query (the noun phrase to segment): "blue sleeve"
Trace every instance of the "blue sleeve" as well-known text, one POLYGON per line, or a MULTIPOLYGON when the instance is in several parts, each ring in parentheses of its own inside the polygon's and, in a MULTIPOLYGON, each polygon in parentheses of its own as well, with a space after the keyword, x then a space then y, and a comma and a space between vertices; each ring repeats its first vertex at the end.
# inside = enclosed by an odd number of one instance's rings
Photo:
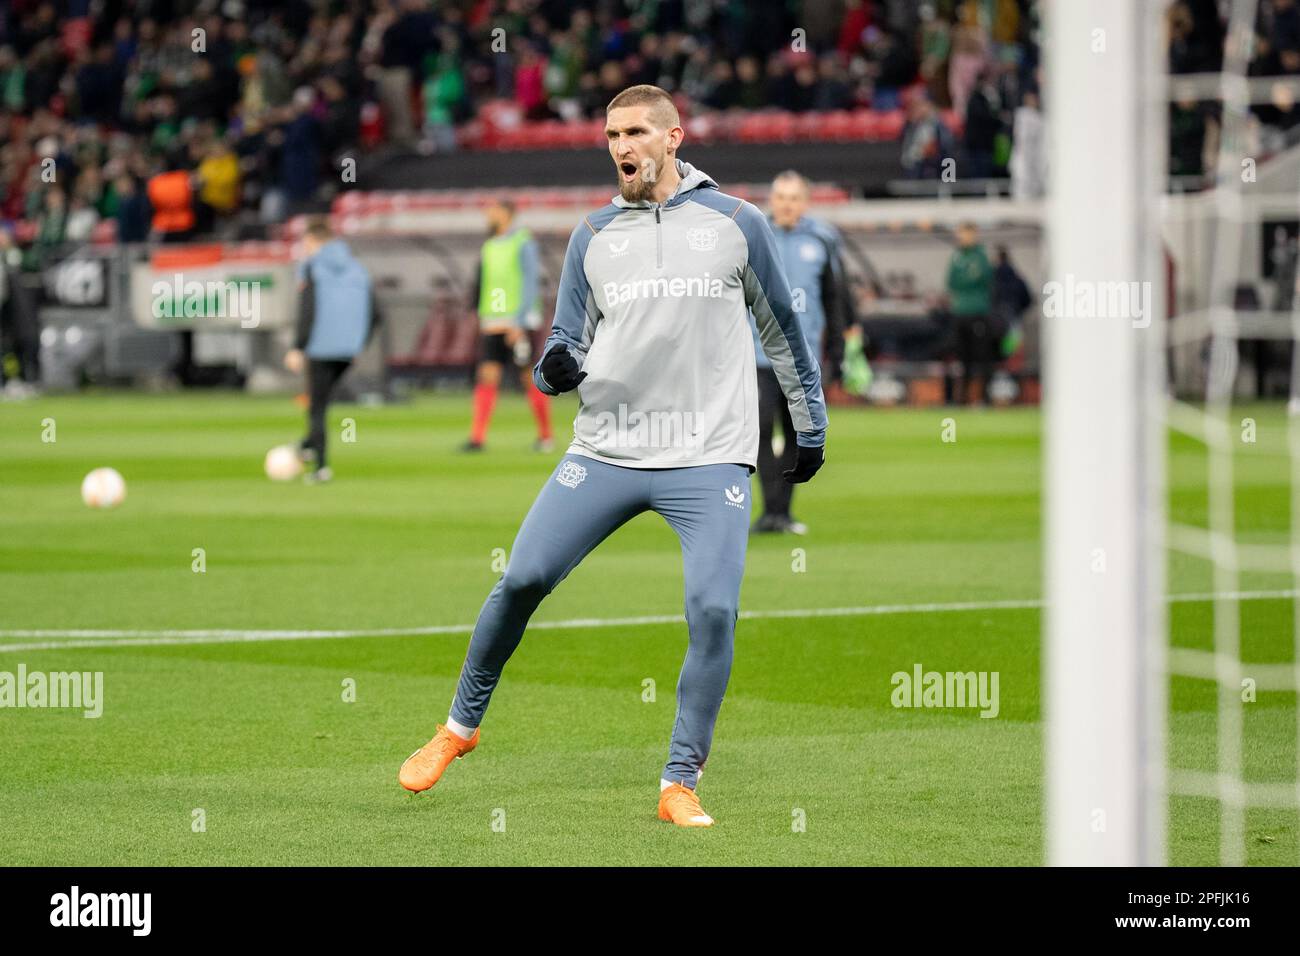
POLYGON ((825 443, 827 417, 818 363, 811 354, 793 306, 791 292, 776 248, 774 236, 766 219, 756 207, 746 201, 734 217, 748 245, 748 260, 745 284, 746 298, 755 319, 764 352, 770 360, 788 402, 799 446, 818 447, 825 443))
POLYGON ((537 246, 535 240, 529 239, 520 246, 520 262, 522 274, 522 292, 520 309, 515 317, 515 324, 521 328, 527 328, 526 317, 536 305, 539 292, 539 260, 537 246))
POLYGON ((552 328, 533 371, 534 381, 539 390, 548 395, 555 395, 559 393, 547 384, 541 373, 541 359, 557 346, 569 349, 580 363, 584 360, 591 337, 597 313, 584 265, 585 255, 594 231, 585 218, 574 230, 569 241, 557 290, 555 313, 552 328))

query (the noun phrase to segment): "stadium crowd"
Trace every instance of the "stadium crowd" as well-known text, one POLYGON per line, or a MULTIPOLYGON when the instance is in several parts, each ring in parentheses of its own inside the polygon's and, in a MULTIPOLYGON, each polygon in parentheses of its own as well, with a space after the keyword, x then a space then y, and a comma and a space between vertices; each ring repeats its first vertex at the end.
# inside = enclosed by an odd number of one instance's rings
MULTIPOLYGON (((1045 177, 1038 77, 1039 4, 1034 0, 818 0, 760 5, 736 0, 588 0, 364 0, 8 0, 0 16, 0 222, 16 224, 29 268, 39 267, 43 250, 61 241, 86 239, 107 219, 121 240, 189 238, 223 224, 280 222, 295 212, 319 209, 342 183, 339 160, 359 148, 456 149, 458 128, 494 105, 507 104, 523 121, 595 118, 614 93, 632 83, 653 83, 673 91, 684 114, 772 109, 800 112, 864 108, 907 111, 901 145, 901 169, 909 178, 934 178, 944 157, 961 157, 963 178, 1012 176, 1021 195, 1041 195, 1045 177)), ((1224 28, 1215 0, 1176 0, 1168 10, 1170 69, 1177 74, 1217 70, 1222 62, 1224 28)), ((1300 10, 1297 0, 1260 0, 1252 74, 1300 73, 1300 10)), ((1200 175, 1214 140, 1215 106, 1186 97, 1171 106, 1171 154, 1174 173, 1200 175)), ((1285 96, 1255 112, 1284 137, 1297 131, 1297 109, 1285 96)))
POLYGON ((0 15, 0 220, 25 224, 20 236, 32 267, 52 242, 85 238, 109 218, 124 240, 186 238, 237 217, 270 223, 319 205, 339 183, 338 159, 359 146, 454 150, 457 129, 491 104, 510 104, 524 121, 599 117, 612 94, 632 83, 651 82, 673 91, 686 115, 722 110, 895 110, 914 100, 903 159, 909 176, 928 174, 938 110, 969 116, 965 147, 980 170, 1004 167, 1009 118, 1036 66, 1036 4, 1026 0, 944 0, 919 6, 896 0, 809 0, 795 4, 750 4, 734 0, 665 0, 648 4, 543 0, 374 0, 353 4, 328 0, 9 0, 0 15))

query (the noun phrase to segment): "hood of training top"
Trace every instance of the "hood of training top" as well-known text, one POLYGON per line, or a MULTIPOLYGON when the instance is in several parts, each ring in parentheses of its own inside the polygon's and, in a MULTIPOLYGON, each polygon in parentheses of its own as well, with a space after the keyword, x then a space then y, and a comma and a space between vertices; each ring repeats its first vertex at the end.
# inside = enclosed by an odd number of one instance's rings
MULTIPOLYGON (((542 353, 566 347, 588 375, 578 388, 580 402, 569 451, 614 464, 651 469, 737 462, 756 468, 758 441, 756 358, 750 327, 751 308, 766 353, 787 397, 799 444, 813 448, 825 443, 826 415, 819 370, 792 309, 791 294, 767 219, 754 205, 721 192, 714 179, 678 159, 679 187, 666 202, 629 202, 618 196, 607 206, 585 217, 572 233, 564 261, 552 331, 542 353)), ((542 375, 538 361, 533 379, 543 392, 555 394, 542 375)))
POLYGON ((333 239, 323 245, 301 266, 301 273, 308 283, 302 294, 313 296, 314 313, 310 336, 305 347, 306 355, 316 359, 351 359, 364 348, 371 323, 371 279, 368 272, 342 239, 333 239))

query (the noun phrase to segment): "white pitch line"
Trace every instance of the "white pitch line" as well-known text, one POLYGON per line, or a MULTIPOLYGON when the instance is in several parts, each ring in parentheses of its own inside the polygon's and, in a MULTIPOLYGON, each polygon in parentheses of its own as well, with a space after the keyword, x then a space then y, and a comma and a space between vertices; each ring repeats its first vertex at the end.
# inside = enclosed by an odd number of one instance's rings
MULTIPOLYGON (((248 630, 226 629, 190 630, 33 629, 0 630, 0 653, 106 647, 161 646, 378 637, 430 636, 472 633, 473 624, 403 628, 387 628, 363 630, 248 630), (44 639, 28 643, 3 643, 8 639, 44 639)), ((880 605, 802 609, 784 609, 740 611, 739 618, 746 620, 861 616, 1003 610, 1042 609, 1046 603, 1040 599, 1017 599, 1009 600, 880 605)), ((584 618, 556 621, 539 621, 528 624, 530 630, 601 628, 683 623, 683 615, 649 615, 618 618, 584 618)), ((1300 589, 1190 593, 1170 595, 1170 603, 1188 603, 1218 600, 1262 600, 1300 597, 1300 589)))

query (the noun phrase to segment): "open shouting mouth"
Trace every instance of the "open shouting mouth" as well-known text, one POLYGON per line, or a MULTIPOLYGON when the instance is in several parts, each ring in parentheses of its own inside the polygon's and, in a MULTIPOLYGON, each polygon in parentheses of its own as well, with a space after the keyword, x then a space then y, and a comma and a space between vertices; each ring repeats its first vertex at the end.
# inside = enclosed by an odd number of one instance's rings
POLYGON ((621 175, 621 179, 624 184, 630 184, 637 178, 639 171, 639 167, 633 162, 629 160, 624 160, 617 164, 621 175))

